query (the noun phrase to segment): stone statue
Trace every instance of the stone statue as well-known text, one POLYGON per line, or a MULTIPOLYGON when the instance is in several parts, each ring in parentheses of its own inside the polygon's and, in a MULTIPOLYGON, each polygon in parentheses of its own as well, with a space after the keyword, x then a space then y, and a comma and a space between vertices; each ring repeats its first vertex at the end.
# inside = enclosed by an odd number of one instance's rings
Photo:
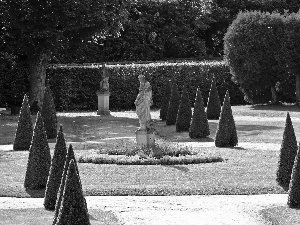
POLYGON ((100 92, 109 92, 109 81, 108 83, 109 77, 106 66, 105 65, 104 63, 102 66, 103 71, 102 78, 102 80, 100 82, 100 92))
POLYGON ((152 106, 152 89, 150 84, 146 79, 144 75, 139 75, 138 80, 139 78, 140 83, 139 92, 135 101, 136 108, 136 112, 138 116, 139 120, 140 126, 139 130, 147 131, 147 124, 149 124, 151 120, 150 109, 151 104, 152 106))

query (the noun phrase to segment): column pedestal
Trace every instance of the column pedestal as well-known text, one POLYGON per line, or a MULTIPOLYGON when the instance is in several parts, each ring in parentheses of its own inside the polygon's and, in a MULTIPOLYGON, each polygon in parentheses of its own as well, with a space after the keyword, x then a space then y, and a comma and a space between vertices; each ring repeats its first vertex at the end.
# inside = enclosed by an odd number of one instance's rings
POLYGON ((136 140, 138 145, 142 145, 149 146, 154 145, 155 141, 155 134, 153 133, 147 133, 147 131, 139 130, 137 130, 136 133, 136 140))
POLYGON ((110 115, 109 104, 109 97, 110 93, 108 92, 102 92, 98 91, 97 93, 98 99, 98 108, 97 115, 110 115))

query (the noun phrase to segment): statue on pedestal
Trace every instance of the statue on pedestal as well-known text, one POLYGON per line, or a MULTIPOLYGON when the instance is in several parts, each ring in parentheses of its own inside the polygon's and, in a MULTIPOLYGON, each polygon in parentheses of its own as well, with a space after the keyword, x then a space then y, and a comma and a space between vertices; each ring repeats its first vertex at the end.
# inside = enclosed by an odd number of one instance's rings
POLYGON ((109 81, 108 83, 109 77, 108 72, 106 67, 104 63, 102 66, 103 71, 102 76, 102 80, 100 82, 100 88, 99 92, 109 92, 109 81))
POLYGON ((136 112, 138 116, 139 120, 140 126, 138 130, 141 131, 147 131, 147 125, 151 123, 150 107, 152 104, 152 88, 150 84, 146 79, 144 75, 139 75, 138 80, 139 78, 140 83, 139 92, 135 101, 136 108, 136 112))

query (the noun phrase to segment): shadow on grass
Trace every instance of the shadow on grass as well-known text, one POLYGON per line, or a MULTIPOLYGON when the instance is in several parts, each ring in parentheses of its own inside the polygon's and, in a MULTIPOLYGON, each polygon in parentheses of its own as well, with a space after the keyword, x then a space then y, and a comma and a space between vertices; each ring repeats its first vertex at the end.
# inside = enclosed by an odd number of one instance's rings
POLYGON ((30 197, 35 198, 44 198, 45 196, 45 188, 41 189, 33 190, 27 189, 25 190, 28 195, 29 193, 30 197))
POLYGON ((300 112, 300 107, 296 105, 293 104, 289 105, 283 104, 273 105, 269 104, 265 104, 263 105, 254 105, 250 106, 250 109, 253 110, 262 110, 279 111, 285 111, 296 112, 300 112))
POLYGON ((289 208, 287 205, 283 205, 285 206, 280 206, 276 207, 268 208, 261 210, 260 213, 263 217, 263 218, 269 222, 273 225, 298 225, 300 222, 300 209, 289 208))
POLYGON ((184 172, 188 172, 189 170, 190 169, 184 166, 172 165, 163 165, 161 166, 175 168, 176 169, 184 172))
POLYGON ((282 129, 282 127, 274 126, 268 126, 256 125, 252 125, 246 124, 248 125, 236 125, 236 129, 239 131, 258 131, 271 130, 282 129))

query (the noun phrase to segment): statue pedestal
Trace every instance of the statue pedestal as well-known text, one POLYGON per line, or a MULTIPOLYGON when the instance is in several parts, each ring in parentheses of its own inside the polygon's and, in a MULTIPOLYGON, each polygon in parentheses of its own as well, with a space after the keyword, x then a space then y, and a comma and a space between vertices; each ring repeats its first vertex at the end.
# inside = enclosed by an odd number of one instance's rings
POLYGON ((109 104, 109 97, 110 93, 108 92, 102 92, 98 91, 97 93, 98 97, 98 108, 97 115, 110 115, 109 104))
POLYGON ((138 145, 142 145, 149 146, 154 145, 155 141, 155 134, 153 133, 147 133, 147 131, 139 130, 137 130, 136 133, 136 140, 138 145))

